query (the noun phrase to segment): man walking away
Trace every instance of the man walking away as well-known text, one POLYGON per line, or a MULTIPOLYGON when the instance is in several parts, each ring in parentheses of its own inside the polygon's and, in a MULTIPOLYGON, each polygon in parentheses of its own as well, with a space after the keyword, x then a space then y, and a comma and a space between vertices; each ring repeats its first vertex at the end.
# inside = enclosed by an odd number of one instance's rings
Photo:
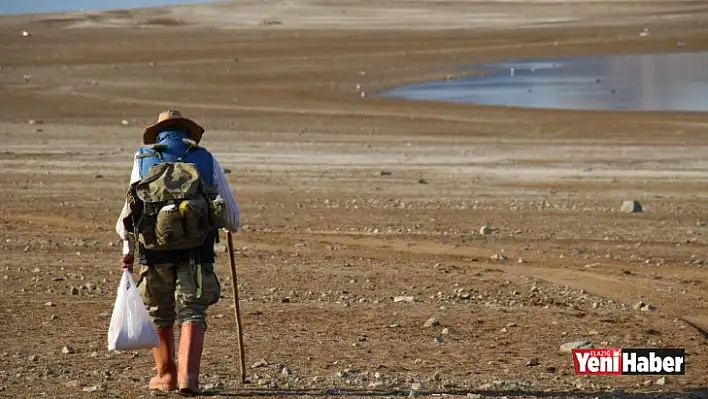
POLYGON ((240 213, 222 169, 211 153, 198 145, 205 130, 192 120, 182 117, 179 111, 167 110, 160 114, 156 123, 143 130, 143 145, 135 155, 127 199, 116 225, 116 231, 124 241, 121 267, 132 271, 136 242, 139 256, 139 289, 157 330, 161 345, 152 350, 157 371, 149 384, 150 390, 171 391, 178 389, 181 394, 190 396, 199 394, 199 373, 206 328, 206 309, 219 301, 222 289, 214 270, 214 247, 220 228, 229 231, 237 231, 240 226, 240 213), (177 367, 175 362, 174 323, 178 317, 181 325, 177 367))

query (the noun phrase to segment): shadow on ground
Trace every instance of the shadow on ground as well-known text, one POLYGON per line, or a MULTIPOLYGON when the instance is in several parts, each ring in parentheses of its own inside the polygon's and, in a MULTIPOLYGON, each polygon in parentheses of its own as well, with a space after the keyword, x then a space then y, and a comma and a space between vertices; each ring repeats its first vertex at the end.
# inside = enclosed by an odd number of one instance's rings
MULTIPOLYGON (((708 388, 699 388, 697 389, 688 389, 681 392, 639 392, 633 393, 618 391, 604 392, 532 391, 462 391, 458 390, 438 391, 416 391, 414 396, 440 396, 445 395, 466 396, 478 398, 542 398, 546 399, 557 398, 628 399, 703 399, 708 398, 708 388)), ((247 389, 234 393, 215 391, 204 392, 201 396, 208 397, 358 397, 369 398, 402 397, 411 396, 411 390, 394 390, 388 391, 331 389, 318 391, 310 390, 286 390, 272 389, 252 390, 247 389)))

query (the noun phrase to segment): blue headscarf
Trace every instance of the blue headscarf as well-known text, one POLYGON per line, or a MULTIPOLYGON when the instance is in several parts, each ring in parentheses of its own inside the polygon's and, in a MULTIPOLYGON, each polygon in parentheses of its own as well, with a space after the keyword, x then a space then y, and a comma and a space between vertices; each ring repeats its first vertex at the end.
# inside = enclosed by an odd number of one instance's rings
POLYGON ((160 143, 169 140, 180 140, 188 137, 186 128, 178 127, 168 127, 158 133, 156 139, 156 143, 160 143))

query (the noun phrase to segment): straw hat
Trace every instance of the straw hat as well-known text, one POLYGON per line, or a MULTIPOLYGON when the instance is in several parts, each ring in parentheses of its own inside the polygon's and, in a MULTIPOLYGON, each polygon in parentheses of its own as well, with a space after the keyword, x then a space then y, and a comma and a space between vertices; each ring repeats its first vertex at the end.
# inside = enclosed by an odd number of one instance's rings
POLYGON ((143 132, 143 144, 154 144, 156 141, 158 133, 165 128, 174 127, 181 127, 185 128, 190 139, 191 139, 198 143, 201 139, 205 129, 203 128, 193 121, 187 118, 184 118, 180 112, 176 110, 166 110, 159 114, 157 122, 145 128, 143 132))

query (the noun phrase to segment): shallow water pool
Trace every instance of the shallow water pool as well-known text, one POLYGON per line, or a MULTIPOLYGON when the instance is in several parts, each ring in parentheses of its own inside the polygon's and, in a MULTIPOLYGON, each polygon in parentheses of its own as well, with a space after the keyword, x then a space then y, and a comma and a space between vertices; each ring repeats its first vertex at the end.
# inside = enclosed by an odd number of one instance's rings
POLYGON ((554 59, 532 59, 477 66, 469 69, 482 71, 483 75, 468 76, 455 79, 422 83, 394 89, 380 95, 386 97, 501 106, 539 108, 589 110, 697 111, 708 111, 708 52, 643 54, 554 59))

